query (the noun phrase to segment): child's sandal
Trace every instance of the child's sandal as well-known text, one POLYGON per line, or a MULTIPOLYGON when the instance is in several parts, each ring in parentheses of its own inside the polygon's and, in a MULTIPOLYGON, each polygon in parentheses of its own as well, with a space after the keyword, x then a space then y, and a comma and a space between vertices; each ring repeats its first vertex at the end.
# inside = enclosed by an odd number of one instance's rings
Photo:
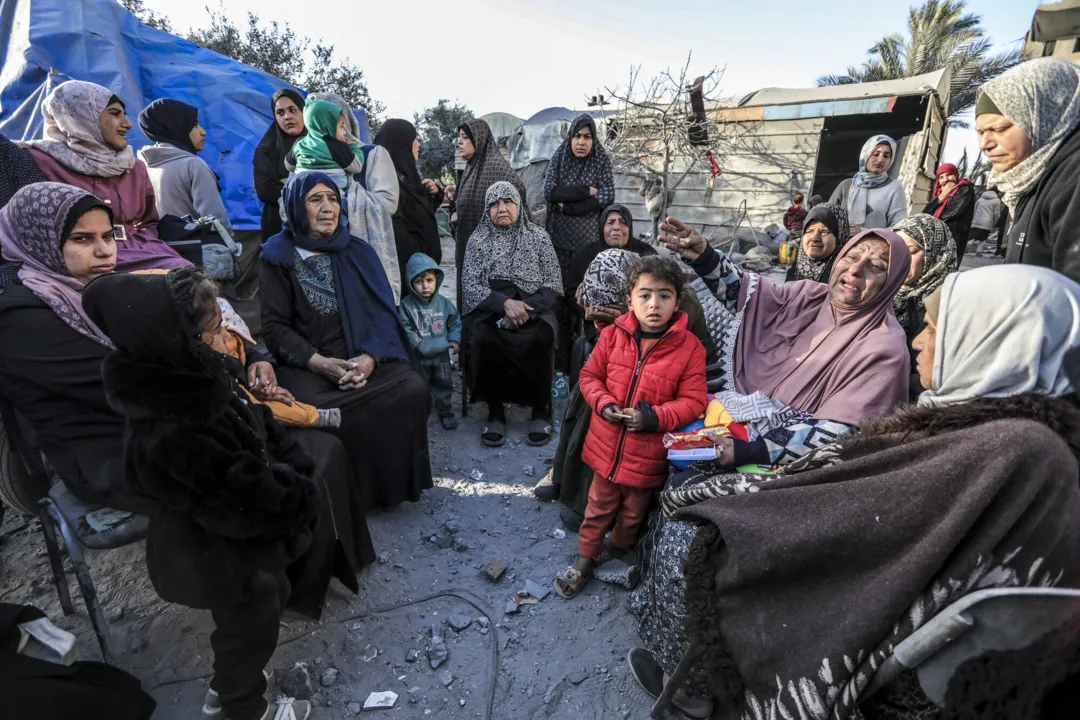
POLYGON ((557 594, 564 599, 570 600, 576 597, 587 583, 591 575, 583 573, 572 566, 569 566, 557 576, 554 582, 554 589, 557 594))

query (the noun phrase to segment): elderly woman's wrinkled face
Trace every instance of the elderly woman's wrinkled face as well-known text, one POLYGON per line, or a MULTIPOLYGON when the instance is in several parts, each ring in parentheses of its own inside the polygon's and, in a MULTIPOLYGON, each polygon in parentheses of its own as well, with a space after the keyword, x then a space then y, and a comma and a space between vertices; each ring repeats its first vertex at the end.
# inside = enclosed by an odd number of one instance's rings
POLYGON ((120 103, 112 103, 99 115, 99 123, 104 143, 117 152, 124 150, 127 146, 126 135, 133 125, 127 117, 124 106, 120 103))
POLYGON ((519 212, 517 204, 508 199, 499 199, 489 207, 489 216, 493 224, 501 228, 507 228, 513 225, 517 221, 519 212))
POLYGON ((1021 128, 1003 115, 991 113, 985 113, 976 118, 975 128, 979 138, 979 148, 985 153, 995 172, 1002 173, 1014 167, 1032 154, 1032 144, 1030 139, 1021 128))
POLYGON ((925 262, 926 258, 924 249, 918 245, 912 236, 903 231, 897 230, 897 234, 903 239, 911 255, 911 262, 909 274, 905 281, 904 285, 911 285, 921 277, 925 271, 925 262))
POLYGON ((591 129, 587 124, 576 132, 572 138, 571 143, 571 150, 574 156, 580 159, 588 157, 592 150, 594 141, 591 129))
POLYGON ((936 327, 932 322, 928 313, 925 318, 927 326, 912 340, 912 349, 917 352, 916 369, 920 379, 920 383, 924 389, 932 389, 933 370, 936 348, 936 327))
POLYGON ((335 233, 338 227, 340 214, 340 202, 336 192, 323 183, 318 183, 305 197, 309 233, 314 238, 324 238, 329 237, 335 233))
POLYGON ((215 303, 213 311, 204 318, 202 326, 202 341, 220 354, 227 354, 228 349, 227 344, 227 331, 223 324, 223 316, 220 307, 215 303))
POLYGON ((889 260, 889 245, 885 240, 874 236, 870 236, 854 246, 836 261, 830 280, 830 295, 834 303, 847 307, 862 307, 875 298, 883 289, 888 276, 889 260))
POLYGON ((866 171, 869 173, 881 173, 886 171, 891 165, 893 155, 891 147, 887 144, 879 144, 874 149, 866 161, 866 171))
POLYGON ((470 160, 475 154, 475 148, 472 142, 464 131, 459 130, 458 142, 461 156, 466 161, 470 160))
POLYGON ((825 224, 816 220, 811 222, 804 232, 801 241, 802 249, 812 260, 819 261, 827 259, 836 250, 837 238, 825 224))
POLYGON ((291 136, 299 136, 304 130, 304 123, 302 111, 292 99, 286 96, 282 96, 276 101, 274 109, 276 123, 282 131, 291 136))
POLYGON ((616 211, 611 211, 608 215, 605 221, 603 230, 605 242, 608 247, 615 248, 623 248, 628 242, 630 234, 630 228, 620 213, 616 211))
POLYGON ((107 212, 99 208, 95 208, 88 211, 81 216, 62 245, 62 256, 66 267, 73 278, 84 284, 101 275, 112 273, 115 269, 117 253, 112 222, 107 212))

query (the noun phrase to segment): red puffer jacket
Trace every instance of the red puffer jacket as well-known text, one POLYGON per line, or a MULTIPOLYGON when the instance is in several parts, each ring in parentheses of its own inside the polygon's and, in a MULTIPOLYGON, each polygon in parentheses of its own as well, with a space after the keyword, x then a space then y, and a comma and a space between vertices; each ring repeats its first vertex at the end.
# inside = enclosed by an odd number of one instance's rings
POLYGON ((632 311, 623 315, 612 325, 603 330, 591 355, 580 375, 579 384, 582 394, 594 412, 583 450, 583 460, 592 469, 618 484, 638 488, 661 487, 667 478, 667 452, 662 443, 663 434, 683 427, 701 414, 706 407, 705 350, 701 342, 687 330, 687 315, 678 310, 669 329, 641 359, 634 334, 640 326, 632 311), (656 432, 628 432, 622 423, 610 423, 602 419, 601 411, 611 403, 620 408, 635 408, 639 401, 647 403, 656 413, 659 424, 656 432))

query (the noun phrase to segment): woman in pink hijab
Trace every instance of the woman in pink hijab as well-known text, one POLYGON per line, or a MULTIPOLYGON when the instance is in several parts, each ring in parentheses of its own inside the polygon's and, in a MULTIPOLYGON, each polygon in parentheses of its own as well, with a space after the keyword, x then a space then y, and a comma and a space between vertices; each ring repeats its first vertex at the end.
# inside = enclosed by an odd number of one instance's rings
POLYGON ((662 242, 689 263, 731 315, 724 329, 721 356, 727 379, 727 390, 718 397, 736 420, 748 423, 760 437, 751 442, 733 441, 725 446, 718 462, 729 467, 748 464, 783 465, 856 430, 861 424, 884 416, 907 399, 909 360, 905 335, 894 314, 892 300, 909 274, 910 254, 904 241, 889 229, 867 230, 852 238, 838 255, 826 284, 807 280, 781 284, 737 267, 728 257, 709 245, 700 233, 671 216, 660 226, 662 242))
POLYGON ((117 270, 122 272, 152 269, 169 269, 191 264, 158 238, 158 215, 153 188, 145 164, 135 156, 125 137, 132 126, 126 115, 124 103, 109 89, 93 83, 71 80, 59 85, 48 94, 42 106, 46 137, 21 144, 48 180, 77 187, 101 199, 113 215, 117 255, 117 270))

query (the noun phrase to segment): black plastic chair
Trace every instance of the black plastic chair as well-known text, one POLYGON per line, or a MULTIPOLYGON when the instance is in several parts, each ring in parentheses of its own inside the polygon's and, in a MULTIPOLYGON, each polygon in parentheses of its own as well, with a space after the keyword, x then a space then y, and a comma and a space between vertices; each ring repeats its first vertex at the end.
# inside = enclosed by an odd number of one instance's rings
POLYGON ((47 496, 40 501, 40 509, 37 514, 40 520, 53 577, 64 614, 71 615, 74 609, 57 539, 57 527, 75 572, 78 585, 105 662, 115 665, 108 625, 82 549, 104 550, 117 548, 145 539, 148 528, 148 517, 85 503, 74 496, 45 459, 45 465, 52 484, 47 496), (111 516, 113 522, 100 529, 95 529, 96 517, 111 516))

